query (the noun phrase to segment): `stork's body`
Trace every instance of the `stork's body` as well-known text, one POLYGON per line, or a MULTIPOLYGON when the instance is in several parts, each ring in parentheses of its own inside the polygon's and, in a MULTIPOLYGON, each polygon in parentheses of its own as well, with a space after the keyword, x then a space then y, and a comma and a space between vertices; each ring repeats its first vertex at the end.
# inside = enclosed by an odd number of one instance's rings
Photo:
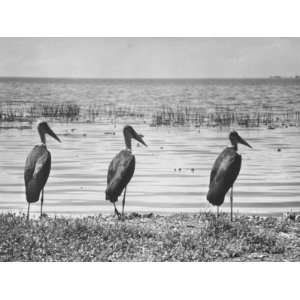
POLYGON ((34 147, 27 157, 25 164, 24 175, 25 186, 26 194, 26 198, 28 205, 27 219, 29 218, 30 204, 38 201, 41 194, 41 208, 40 212, 42 217, 42 210, 44 198, 44 187, 48 179, 50 173, 51 167, 51 154, 48 150, 46 145, 46 141, 45 134, 48 134, 60 142, 59 138, 55 134, 50 128, 46 122, 40 122, 38 125, 38 132, 39 132, 42 144, 34 146, 34 147))
POLYGON ((112 202, 116 202, 124 189, 130 181, 134 173, 135 169, 135 157, 129 150, 123 150, 117 154, 111 162, 109 168, 107 178, 106 200, 110 200, 112 202))
POLYGON ((210 177, 210 181, 209 190, 207 196, 207 200, 213 205, 220 206, 223 204, 225 196, 228 191, 233 185, 240 171, 242 158, 233 148, 229 147, 224 149, 220 155, 217 158, 215 162, 211 171, 210 177))
POLYGON ((225 195, 231 187, 231 219, 232 221, 233 198, 233 185, 239 174, 241 167, 242 158, 240 154, 237 153, 237 144, 240 143, 245 145, 251 148, 249 144, 239 136, 237 132, 232 131, 229 136, 232 146, 225 148, 217 158, 214 164, 210 174, 210 179, 209 190, 207 196, 207 200, 213 205, 218 207, 222 205, 224 201, 225 195))
POLYGON ((127 186, 131 179, 134 173, 135 169, 135 157, 132 153, 131 146, 131 139, 133 138, 141 143, 146 146, 145 142, 143 141, 142 136, 136 133, 134 129, 130 126, 125 126, 123 132, 125 141, 126 149, 121 151, 114 157, 109 166, 107 177, 106 199, 113 203, 115 212, 119 218, 120 214, 117 209, 115 204, 118 200, 118 198, 124 190, 122 205, 122 218, 124 215, 124 210, 126 194, 126 190, 127 186))
POLYGON ((49 176, 51 167, 51 155, 46 146, 47 145, 41 144, 43 145, 36 145, 29 154, 26 160, 25 167, 24 175, 26 191, 26 198, 28 203, 33 203, 39 200, 40 193, 45 185, 49 176))

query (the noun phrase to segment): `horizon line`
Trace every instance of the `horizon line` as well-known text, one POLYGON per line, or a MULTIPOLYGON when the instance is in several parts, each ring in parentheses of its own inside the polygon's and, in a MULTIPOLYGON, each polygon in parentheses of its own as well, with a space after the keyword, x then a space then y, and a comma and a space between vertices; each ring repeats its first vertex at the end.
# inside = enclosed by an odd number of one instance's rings
POLYGON ((282 76, 280 75, 271 75, 267 77, 74 77, 56 76, 58 77, 50 76, 4 76, 0 75, 0 79, 60 79, 83 80, 219 80, 246 79, 299 79, 299 75, 282 76))

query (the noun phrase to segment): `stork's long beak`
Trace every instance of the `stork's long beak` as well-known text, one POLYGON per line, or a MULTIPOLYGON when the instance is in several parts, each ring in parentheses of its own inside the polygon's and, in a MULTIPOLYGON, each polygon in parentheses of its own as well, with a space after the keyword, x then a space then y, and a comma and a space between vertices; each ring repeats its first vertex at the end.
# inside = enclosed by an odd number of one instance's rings
POLYGON ((47 133, 59 142, 61 142, 61 141, 58 137, 52 130, 48 125, 47 132, 45 133, 47 133))
POLYGON ((242 144, 249 147, 250 148, 252 148, 252 146, 245 141, 240 135, 238 138, 238 143, 242 144))
POLYGON ((135 135, 134 138, 139 142, 145 146, 147 147, 147 144, 144 142, 143 137, 145 136, 136 133, 135 131, 135 135))

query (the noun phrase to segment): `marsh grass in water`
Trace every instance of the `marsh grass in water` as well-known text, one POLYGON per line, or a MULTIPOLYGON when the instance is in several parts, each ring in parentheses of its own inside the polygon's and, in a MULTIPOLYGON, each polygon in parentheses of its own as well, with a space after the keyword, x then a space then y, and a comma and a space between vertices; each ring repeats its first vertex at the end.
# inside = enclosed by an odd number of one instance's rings
POLYGON ((0 107, 0 122, 13 122, 17 121, 24 122, 32 122, 41 117, 50 118, 61 120, 68 120, 73 121, 78 120, 80 113, 80 106, 76 104, 51 104, 39 103, 41 104, 25 105, 6 105, 0 107))
POLYGON ((116 119, 121 118, 127 118, 129 117, 135 119, 140 119, 145 117, 145 114, 134 107, 130 106, 120 106, 104 104, 102 105, 90 105, 81 116, 81 117, 94 122, 98 120, 102 120, 102 118, 107 119, 107 118, 116 121, 116 119))
POLYGON ((150 214, 142 215, 135 213, 127 215, 125 221, 120 221, 112 216, 93 216, 81 218, 49 217, 27 221, 25 215, 7 214, 0 214, 0 261, 7 261, 259 261, 263 260, 272 261, 300 261, 300 225, 299 218, 293 221, 289 218, 249 216, 236 216, 235 221, 231 223, 227 214, 221 214, 217 220, 214 214, 209 213, 197 214, 178 214, 167 216, 162 216, 150 214))
POLYGON ((144 118, 144 113, 136 111, 134 107, 107 105, 91 105, 87 107, 82 107, 77 104, 68 103, 64 104, 56 104, 37 103, 29 105, 24 104, 22 105, 6 105, 0 106, 0 122, 14 122, 18 121, 23 122, 32 122, 41 117, 50 118, 60 121, 80 122, 83 121, 95 122, 104 119, 116 120, 118 118, 127 118, 129 117, 137 119, 144 118))
POLYGON ((270 107, 265 108, 263 111, 244 111, 240 109, 236 110, 232 107, 228 106, 224 107, 218 105, 212 112, 208 112, 201 107, 195 106, 176 106, 178 107, 164 106, 153 109, 134 106, 105 104, 91 105, 86 107, 78 104, 70 103, 61 104, 55 103, 34 103, 29 105, 25 104, 21 105, 6 105, 0 106, 0 122, 13 122, 17 121, 26 122, 32 122, 41 117, 50 118, 60 121, 77 122, 94 122, 108 120, 113 123, 122 118, 130 118, 132 120, 142 119, 152 127, 167 126, 184 126, 205 127, 229 127, 233 125, 237 125, 241 127, 266 127, 269 129, 273 129, 280 127, 300 126, 300 112, 288 110, 279 112, 270 107))
POLYGON ((214 112, 207 113, 202 107, 179 106, 175 108, 163 106, 162 108, 153 113, 150 127, 151 126, 155 127, 160 126, 180 126, 211 127, 228 127, 233 125, 237 125, 243 127, 267 127, 270 129, 274 129, 278 127, 300 126, 300 112, 290 111, 274 112, 271 106, 268 110, 270 111, 259 111, 251 112, 239 110, 235 110, 228 107, 216 107, 214 112))

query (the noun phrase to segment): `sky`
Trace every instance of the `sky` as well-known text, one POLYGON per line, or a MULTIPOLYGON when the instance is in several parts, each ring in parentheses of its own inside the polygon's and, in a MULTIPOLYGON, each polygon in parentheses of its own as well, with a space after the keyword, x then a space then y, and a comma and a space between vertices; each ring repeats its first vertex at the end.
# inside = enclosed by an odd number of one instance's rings
POLYGON ((0 38, 0 76, 41 77, 124 78, 229 78, 268 77, 272 75, 293 76, 300 74, 300 38, 0 38))

